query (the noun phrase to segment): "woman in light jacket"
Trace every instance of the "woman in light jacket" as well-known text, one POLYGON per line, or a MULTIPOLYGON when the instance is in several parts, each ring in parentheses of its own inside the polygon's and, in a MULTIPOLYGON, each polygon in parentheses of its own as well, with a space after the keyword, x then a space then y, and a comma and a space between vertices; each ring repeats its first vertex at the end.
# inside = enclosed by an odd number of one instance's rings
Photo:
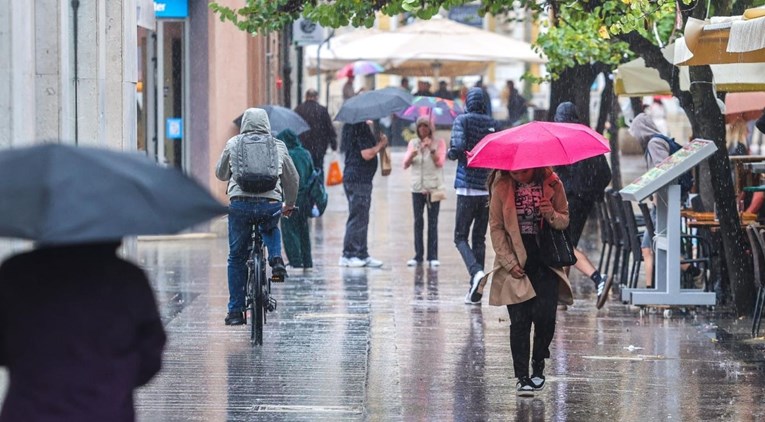
POLYGON ((558 177, 550 168, 536 168, 516 171, 494 171, 487 180, 490 192, 489 227, 495 255, 494 267, 489 303, 495 306, 507 306, 511 323, 511 349, 515 375, 518 380, 516 387, 518 395, 530 395, 544 387, 544 359, 550 357, 549 347, 555 331, 557 303, 573 304, 573 296, 567 277, 562 268, 548 267, 541 262, 542 251, 538 248, 537 235, 542 224, 549 224, 556 229, 566 229, 569 223, 568 204, 563 186, 558 177), (533 322, 535 329, 533 349, 531 354, 532 373, 529 377, 530 333, 533 322))
POLYGON ((423 215, 427 207, 428 221, 427 260, 432 268, 440 265, 438 259, 438 218, 440 202, 443 198, 444 185, 442 168, 444 164, 446 155, 446 146, 443 139, 434 139, 435 129, 428 117, 417 118, 416 129, 418 138, 409 142, 407 151, 404 158, 404 169, 412 168, 411 180, 414 217, 414 234, 415 256, 407 262, 408 267, 422 264, 424 256, 423 235, 424 226, 423 215))

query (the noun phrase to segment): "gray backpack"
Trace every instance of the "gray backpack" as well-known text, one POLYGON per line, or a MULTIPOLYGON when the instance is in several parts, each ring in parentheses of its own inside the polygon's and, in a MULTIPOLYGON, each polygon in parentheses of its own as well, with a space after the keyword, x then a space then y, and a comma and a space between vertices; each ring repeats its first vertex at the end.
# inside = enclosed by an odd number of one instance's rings
POLYGON ((250 193, 264 193, 275 189, 279 179, 279 151, 274 137, 266 135, 258 135, 250 133, 246 133, 241 135, 233 147, 230 154, 232 178, 243 191, 250 193))

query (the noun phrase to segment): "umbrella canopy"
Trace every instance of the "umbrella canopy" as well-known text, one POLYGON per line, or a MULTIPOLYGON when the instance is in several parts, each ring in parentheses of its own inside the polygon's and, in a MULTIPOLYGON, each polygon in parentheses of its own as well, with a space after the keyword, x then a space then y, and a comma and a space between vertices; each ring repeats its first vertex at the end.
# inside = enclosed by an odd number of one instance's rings
POLYGON ((452 100, 445 99, 438 97, 415 96, 410 107, 400 112, 395 113, 396 116, 404 120, 414 121, 421 116, 427 116, 435 125, 451 125, 456 117, 464 112, 463 108, 452 100))
POLYGON ((118 240, 127 235, 174 233, 227 212, 226 208, 212 197, 204 188, 178 170, 159 166, 142 155, 101 149, 48 144, 34 147, 0 151, 0 197, 7 199, 0 201, 0 236, 29 239, 45 244, 71 244, 118 240))
POLYGON ((357 60, 371 60, 383 65, 386 73, 413 76, 457 76, 481 73, 490 62, 511 63, 515 62, 544 63, 545 59, 535 52, 530 44, 492 32, 472 27, 436 16, 426 21, 420 21, 401 27, 395 31, 372 33, 338 45, 306 46, 306 61, 308 67, 316 67, 317 53, 321 58, 322 67, 339 63, 347 63, 357 60))
POLYGON ((468 154, 468 167, 475 167, 508 170, 517 170, 540 167, 567 165, 609 152, 609 143, 604 137, 587 126, 581 124, 534 121, 484 137, 468 154))
MULTIPOLYGON (((263 105, 256 107, 266 111, 269 119, 271 130, 274 135, 279 133, 286 129, 292 130, 295 134, 299 135, 310 130, 310 126, 301 116, 291 109, 276 105, 263 105)), ((242 120, 243 113, 232 122, 240 128, 242 120)))
POLYGON ((344 102, 334 120, 346 123, 357 123, 369 120, 374 120, 386 117, 396 112, 406 109, 412 102, 412 95, 398 88, 391 87, 362 93, 351 98, 344 102))
POLYGON ((765 6, 747 9, 743 15, 737 16, 719 16, 704 20, 689 18, 684 29, 684 37, 677 40, 675 59, 674 63, 678 65, 693 65, 739 63, 760 63, 765 62, 765 12, 765 6))
POLYGON ((370 75, 382 72, 385 68, 374 62, 366 60, 359 60, 354 62, 346 64, 336 73, 336 77, 339 79, 351 76, 357 76, 370 75))

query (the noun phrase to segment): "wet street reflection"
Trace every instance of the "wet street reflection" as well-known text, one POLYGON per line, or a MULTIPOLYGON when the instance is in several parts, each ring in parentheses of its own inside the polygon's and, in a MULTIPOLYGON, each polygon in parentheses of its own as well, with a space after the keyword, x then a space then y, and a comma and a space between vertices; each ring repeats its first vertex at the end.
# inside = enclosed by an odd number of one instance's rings
MULTIPOLYGON (((468 277, 452 241, 455 200, 451 198, 441 206, 439 268, 405 266, 413 251, 408 187, 404 173, 396 170, 391 177, 376 180, 369 233, 370 253, 386 262, 382 269, 351 269, 338 267, 347 206, 341 187, 329 188, 330 204, 324 218, 312 222, 315 268, 309 272, 291 268, 288 282, 273 286, 279 308, 268 316, 263 347, 250 346, 248 327, 226 327, 223 323, 227 301, 226 276, 226 238, 150 242, 139 241, 139 262, 150 274, 170 337, 162 373, 136 396, 139 418, 148 421, 351 420, 505 420, 536 421, 559 420, 765 420, 765 363, 758 345, 746 346, 736 334, 737 321, 728 315, 706 311, 664 319, 660 312, 644 314, 612 300, 600 311, 595 308, 592 284, 577 273, 572 278, 576 301, 567 311, 558 311, 558 326, 547 365, 545 389, 529 399, 516 399, 509 340, 509 322, 506 308, 488 306, 488 293, 479 307, 463 304, 468 277)), ((589 225, 584 242, 592 257, 597 258, 597 230, 589 225)))

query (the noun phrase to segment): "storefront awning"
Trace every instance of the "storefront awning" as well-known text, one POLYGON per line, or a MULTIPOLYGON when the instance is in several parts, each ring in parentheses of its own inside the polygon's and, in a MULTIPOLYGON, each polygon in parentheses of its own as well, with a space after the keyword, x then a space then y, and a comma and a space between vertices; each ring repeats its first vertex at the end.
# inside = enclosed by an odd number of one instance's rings
POLYGON ((682 65, 724 64, 735 63, 760 63, 765 62, 765 6, 747 10, 742 16, 716 17, 706 20, 701 20, 690 18, 686 24, 684 42, 685 51, 681 48, 676 51, 683 54, 675 54, 675 64, 682 65))

